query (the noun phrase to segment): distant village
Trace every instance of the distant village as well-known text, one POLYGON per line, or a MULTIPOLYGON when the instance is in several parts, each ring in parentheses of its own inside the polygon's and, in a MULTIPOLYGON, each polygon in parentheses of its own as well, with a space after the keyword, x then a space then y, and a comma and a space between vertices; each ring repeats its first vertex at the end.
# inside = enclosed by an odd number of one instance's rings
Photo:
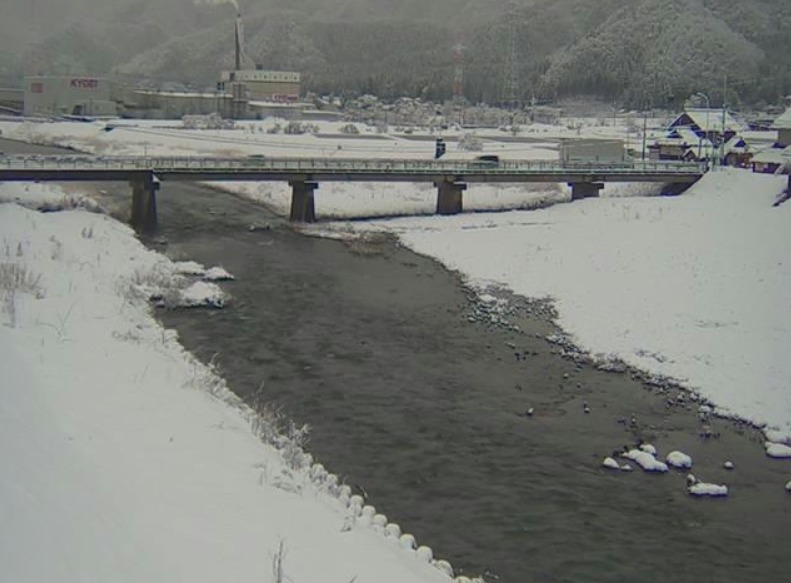
POLYGON ((438 104, 416 98, 403 98, 387 103, 370 94, 348 99, 302 93, 299 72, 253 70, 223 71, 215 92, 168 91, 125 87, 105 78, 29 77, 23 90, 0 89, 0 112, 29 117, 64 119, 126 118, 183 120, 187 127, 228 128, 240 120, 275 118, 286 120, 285 132, 301 133, 317 129, 311 122, 332 121, 365 124, 381 134, 395 128, 400 134, 420 130, 438 134, 447 129, 474 131, 480 128, 498 128, 518 139, 520 134, 530 132, 531 126, 568 124, 570 119, 597 119, 600 125, 626 124, 632 138, 624 145, 626 157, 635 160, 680 161, 748 168, 761 173, 787 173, 791 163, 791 108, 774 116, 764 114, 746 121, 724 108, 701 107, 699 103, 680 112, 634 112, 603 109, 602 104, 584 102, 552 105, 529 105, 516 109, 484 105, 471 105, 457 100, 438 104))

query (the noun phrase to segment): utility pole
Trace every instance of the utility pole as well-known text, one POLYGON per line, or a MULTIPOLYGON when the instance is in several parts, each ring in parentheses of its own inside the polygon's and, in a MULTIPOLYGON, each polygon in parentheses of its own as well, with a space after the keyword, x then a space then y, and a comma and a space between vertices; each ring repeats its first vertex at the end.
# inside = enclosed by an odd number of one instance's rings
POLYGON ((642 143, 642 153, 641 158, 645 164, 646 152, 647 130, 647 108, 644 108, 643 124, 642 143))
POLYGON ((725 166, 725 144, 726 122, 726 113, 727 91, 727 73, 725 73, 723 80, 723 88, 722 111, 722 130, 720 148, 720 165, 725 166))

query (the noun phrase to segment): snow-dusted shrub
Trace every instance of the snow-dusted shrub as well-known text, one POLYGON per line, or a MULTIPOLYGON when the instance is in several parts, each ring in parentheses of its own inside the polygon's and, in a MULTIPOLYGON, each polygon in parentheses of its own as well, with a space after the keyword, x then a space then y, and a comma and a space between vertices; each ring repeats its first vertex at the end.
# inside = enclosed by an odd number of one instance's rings
POLYGON ((161 262, 148 269, 136 269, 128 284, 128 292, 122 294, 128 299, 143 298, 148 301, 153 301, 160 305, 175 305, 178 299, 181 287, 186 279, 175 273, 165 262, 161 262))
POLYGON ((464 134, 458 143, 458 148, 463 151, 483 151, 483 143, 482 139, 477 136, 474 132, 469 132, 464 134))
POLYGON ((355 135, 360 133, 359 128, 354 124, 349 123, 345 125, 340 128, 340 132, 344 134, 350 134, 355 135))
POLYGON ((306 124, 296 121, 290 121, 283 129, 283 133, 290 135, 299 135, 307 133, 315 133, 318 131, 318 127, 313 124, 306 124))
POLYGON ((311 478, 317 482, 325 480, 328 475, 321 464, 314 464, 311 468, 312 456, 305 454, 304 449, 309 440, 310 425, 305 424, 298 426, 279 409, 269 403, 255 402, 259 400, 254 398, 253 409, 255 414, 252 420, 252 432, 263 442, 273 446, 279 450, 286 465, 293 470, 311 467, 310 473, 311 478))

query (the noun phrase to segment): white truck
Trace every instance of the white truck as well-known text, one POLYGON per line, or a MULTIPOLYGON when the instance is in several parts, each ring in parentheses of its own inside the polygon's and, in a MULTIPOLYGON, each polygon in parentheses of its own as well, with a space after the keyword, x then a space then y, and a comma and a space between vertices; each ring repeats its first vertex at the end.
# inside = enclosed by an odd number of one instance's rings
POLYGON ((628 155, 623 141, 615 139, 575 139, 571 138, 561 140, 559 147, 559 162, 565 166, 629 166, 633 163, 628 155))

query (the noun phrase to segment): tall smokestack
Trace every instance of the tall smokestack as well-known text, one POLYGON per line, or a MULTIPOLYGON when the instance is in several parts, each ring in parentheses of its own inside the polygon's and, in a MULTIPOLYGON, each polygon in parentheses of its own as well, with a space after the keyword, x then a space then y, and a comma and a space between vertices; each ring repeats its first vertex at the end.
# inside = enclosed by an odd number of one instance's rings
POLYGON ((239 12, 237 12, 236 24, 235 29, 235 70, 241 70, 242 41, 242 28, 241 16, 239 12))

